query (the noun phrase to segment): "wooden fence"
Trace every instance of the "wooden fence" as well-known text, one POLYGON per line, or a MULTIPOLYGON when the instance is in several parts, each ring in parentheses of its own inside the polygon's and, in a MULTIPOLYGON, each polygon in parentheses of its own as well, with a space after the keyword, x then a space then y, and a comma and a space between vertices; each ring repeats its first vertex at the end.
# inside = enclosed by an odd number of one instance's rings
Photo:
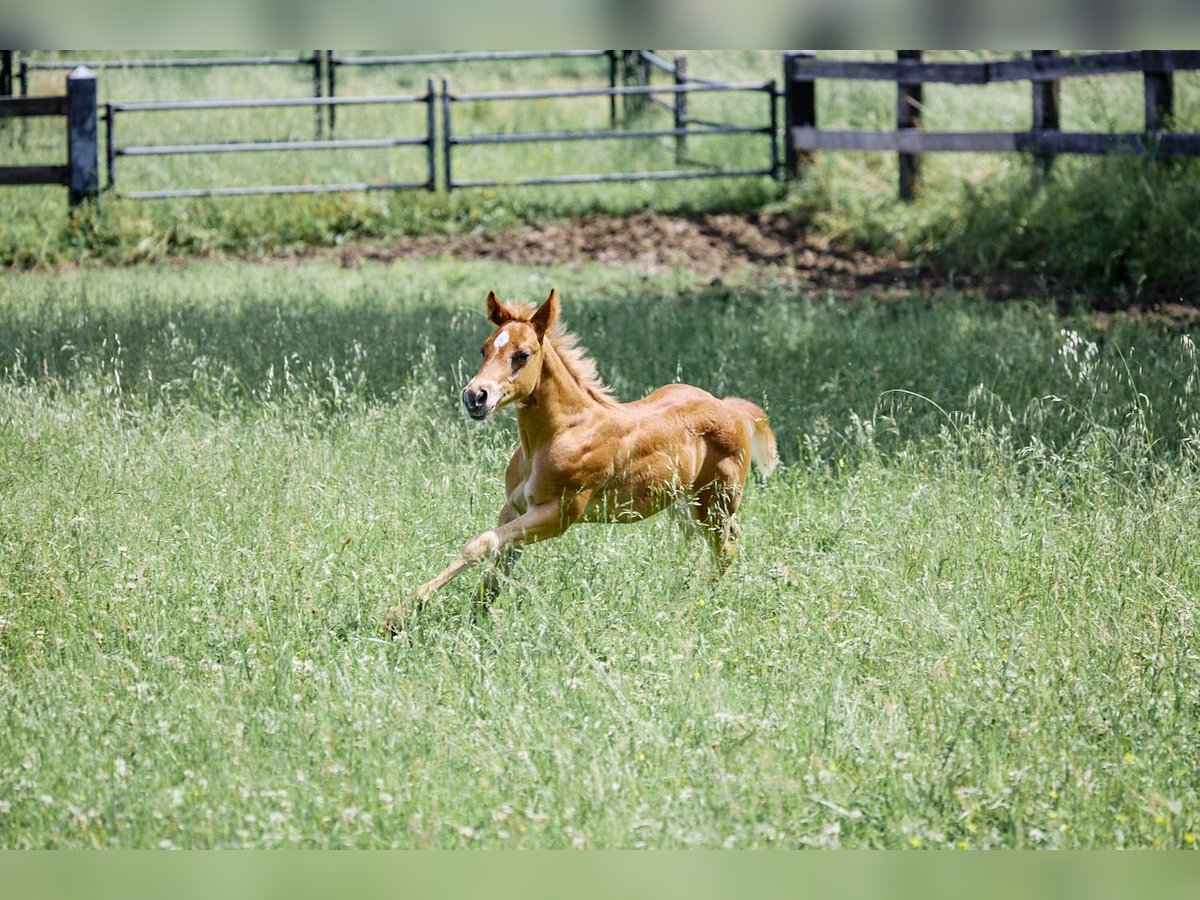
POLYGON ((1056 154, 1099 154, 1148 155, 1160 158, 1200 155, 1200 133, 1173 133, 1174 71, 1200 69, 1200 50, 1133 51, 1064 56, 1055 51, 1033 51, 1031 58, 973 62, 933 62, 922 60, 922 51, 898 51, 896 61, 852 61, 817 59, 811 51, 795 51, 784 54, 784 144, 786 173, 797 176, 809 153, 828 150, 891 151, 898 152, 900 196, 910 200, 918 186, 920 154, 928 152, 1026 152, 1047 166, 1056 154), (1028 132, 929 131, 922 128, 923 86, 928 83, 976 85, 1015 81, 1031 81, 1032 127, 1028 132), (1119 133, 1064 132, 1060 130, 1059 82, 1066 77, 1141 72, 1144 81, 1145 127, 1141 132, 1119 133), (817 127, 816 84, 819 79, 884 80, 897 84, 897 114, 895 131, 822 130, 817 127))
POLYGON ((65 96, 37 97, 0 97, 0 118, 21 118, 47 116, 63 116, 67 123, 67 164, 50 164, 19 166, 0 166, 0 185, 58 184, 68 187, 70 205, 75 206, 84 200, 96 198, 99 192, 97 107, 96 77, 90 69, 80 66, 67 75, 65 96))

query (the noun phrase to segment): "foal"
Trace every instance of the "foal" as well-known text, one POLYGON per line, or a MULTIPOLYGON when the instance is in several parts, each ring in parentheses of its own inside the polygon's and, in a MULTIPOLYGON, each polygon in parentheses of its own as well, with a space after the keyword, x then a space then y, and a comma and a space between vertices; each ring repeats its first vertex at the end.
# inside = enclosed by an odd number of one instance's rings
MULTIPOLYGON (((576 522, 633 522, 654 515, 677 501, 685 501, 710 544, 722 573, 733 559, 740 530, 733 520, 752 461, 767 475, 777 464, 776 441, 763 410, 747 400, 732 397, 721 400, 698 388, 681 384, 665 385, 635 403, 619 404, 598 378, 594 365, 558 323, 559 297, 554 289, 541 307, 501 304, 492 291, 486 298, 487 317, 497 328, 482 346, 483 364, 461 395, 468 416, 481 421, 502 407, 515 406, 520 440, 506 469, 506 497, 495 528, 475 536, 443 572, 414 591, 417 607, 466 568, 491 559, 496 563, 483 582, 485 605, 499 592, 499 575, 507 575, 525 545, 559 535, 576 522)), ((391 609, 386 626, 394 632, 402 606, 391 609)))

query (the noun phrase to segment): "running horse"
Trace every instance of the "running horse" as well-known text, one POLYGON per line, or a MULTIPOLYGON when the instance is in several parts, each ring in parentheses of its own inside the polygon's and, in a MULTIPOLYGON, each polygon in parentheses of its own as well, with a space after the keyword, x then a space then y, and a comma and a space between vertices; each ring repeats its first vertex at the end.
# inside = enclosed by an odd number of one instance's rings
MULTIPOLYGON (((483 582, 483 605, 490 605, 525 545, 559 536, 577 522, 637 522, 676 504, 682 505, 708 540, 722 574, 735 556, 740 527, 733 521, 752 462, 767 476, 777 465, 776 440, 761 407, 737 397, 718 399, 700 388, 682 384, 662 386, 637 402, 619 403, 598 377, 594 364, 559 323, 559 296, 555 289, 536 311, 530 304, 502 304, 491 291, 486 298, 486 316, 496 328, 482 346, 482 366, 463 391, 461 401, 470 418, 482 421, 504 407, 515 406, 520 442, 513 453, 505 475, 506 496, 495 527, 473 537, 445 570, 415 590, 416 609, 467 568, 489 561, 493 563, 483 582)), ((405 610, 402 605, 391 608, 384 627, 394 635, 405 610)))

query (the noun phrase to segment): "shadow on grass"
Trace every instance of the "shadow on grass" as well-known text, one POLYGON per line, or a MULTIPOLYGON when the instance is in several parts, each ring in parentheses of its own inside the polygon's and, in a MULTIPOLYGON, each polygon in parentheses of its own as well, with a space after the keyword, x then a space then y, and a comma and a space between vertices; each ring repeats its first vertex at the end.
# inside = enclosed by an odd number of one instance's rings
MULTIPOLYGON (((1126 412, 1115 398, 1109 406, 1062 364, 1063 327, 1052 311, 1030 306, 969 301, 950 295, 849 303, 817 300, 789 291, 716 288, 662 291, 649 283, 630 293, 625 286, 568 286, 564 293, 564 320, 579 335, 621 400, 633 400, 661 384, 679 380, 700 386, 719 396, 740 395, 767 406, 786 456, 815 434, 827 447, 868 437, 878 446, 935 435, 985 387, 993 411, 1023 411, 1039 397, 1055 394, 1114 417, 1126 412)), ((358 270, 370 288, 349 301, 297 283, 291 295, 252 287, 221 303, 181 300, 150 285, 132 300, 101 302, 84 292, 63 302, 34 298, 27 305, 0 305, 0 367, 7 378, 61 394, 98 386, 130 406, 184 406, 207 412, 252 415, 266 405, 299 405, 319 413, 368 404, 425 402, 432 417, 459 420, 458 393, 475 370, 479 346, 490 330, 480 310, 455 308, 394 285, 394 269, 358 270)), ((1143 392, 1169 391, 1179 375, 1179 353, 1149 327, 1130 322, 1096 339, 1117 349, 1137 344, 1143 392)), ((1050 419, 1039 423, 1043 441, 1065 436, 1050 419)), ((1169 412, 1165 412, 1159 433, 1170 433, 1169 412)), ((569 276, 585 285, 587 272, 569 276)))

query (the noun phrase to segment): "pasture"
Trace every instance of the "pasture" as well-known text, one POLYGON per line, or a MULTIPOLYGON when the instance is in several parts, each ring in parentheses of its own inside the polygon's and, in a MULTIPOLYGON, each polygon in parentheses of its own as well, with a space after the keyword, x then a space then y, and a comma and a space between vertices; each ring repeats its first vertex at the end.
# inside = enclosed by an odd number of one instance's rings
POLYGON ((344 269, 325 261, 260 266, 234 262, 8 274, 0 290, 0 847, 1194 847, 1200 822, 1200 662, 1198 658, 1200 366, 1192 338, 1151 319, 1068 317, 1022 303, 994 304, 949 293, 842 299, 758 277, 712 287, 683 272, 647 277, 616 265, 553 269, 430 259, 344 269), (540 299, 552 284, 604 377, 625 401, 673 379, 763 402, 772 417, 784 466, 767 482, 752 480, 741 511, 742 555, 716 584, 705 549, 663 517, 635 526, 582 526, 528 551, 488 617, 473 617, 474 574, 456 581, 400 642, 385 641, 377 628, 386 607, 445 565, 467 538, 493 521, 515 429, 510 415, 481 425, 462 416, 457 395, 477 365, 484 293, 540 299))

